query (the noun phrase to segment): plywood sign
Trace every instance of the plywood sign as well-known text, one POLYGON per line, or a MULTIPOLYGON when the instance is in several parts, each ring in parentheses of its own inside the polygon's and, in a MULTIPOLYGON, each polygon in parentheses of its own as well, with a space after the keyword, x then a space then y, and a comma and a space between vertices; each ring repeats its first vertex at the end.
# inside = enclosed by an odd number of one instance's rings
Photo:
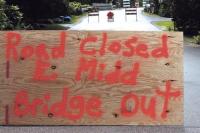
POLYGON ((67 32, 57 31, 15 31, 11 32, 0 32, 0 125, 179 125, 183 124, 183 42, 182 33, 166 32, 86 32, 71 31, 67 32))

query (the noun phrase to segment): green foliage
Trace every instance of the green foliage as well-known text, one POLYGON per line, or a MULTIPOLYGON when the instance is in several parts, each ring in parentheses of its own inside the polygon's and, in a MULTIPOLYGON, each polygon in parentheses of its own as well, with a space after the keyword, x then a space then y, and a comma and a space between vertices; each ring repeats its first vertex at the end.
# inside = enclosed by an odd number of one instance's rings
POLYGON ((200 8, 200 0, 175 0, 175 9, 174 13, 176 28, 181 31, 184 31, 185 34, 192 35, 197 35, 200 30, 200 14, 199 16, 200 8))
POLYGON ((6 23, 8 19, 6 15, 4 10, 5 8, 5 1, 4 0, 0 0, 0 30, 5 29, 7 27, 6 24, 6 23))
POLYGON ((69 0, 69 2, 78 2, 82 4, 86 4, 89 5, 87 4, 92 5, 92 3, 99 3, 112 2, 114 0, 107 0, 109 1, 105 0, 69 0))
POLYGON ((75 2, 83 4, 91 4, 92 2, 92 0, 69 0, 69 2, 75 2))
POLYGON ((145 11, 150 13, 157 14, 160 16, 167 17, 172 17, 173 13, 173 0, 163 0, 162 2, 158 2, 161 0, 152 0, 148 1, 150 2, 150 7, 145 7, 145 11))
POLYGON ((139 0, 139 6, 142 7, 143 7, 143 0, 139 0))
POLYGON ((21 10, 24 14, 24 18, 26 22, 33 23, 31 22, 36 22, 41 19, 55 18, 56 17, 63 16, 68 14, 68 0, 7 0, 7 1, 10 5, 14 4, 18 5, 21 10))
POLYGON ((200 44, 200 35, 195 36, 193 37, 194 41, 196 44, 200 44))
POLYGON ((149 8, 145 8, 145 10, 146 12, 155 13, 161 16, 166 17, 170 17, 174 18, 173 21, 175 21, 175 25, 176 29, 180 31, 184 31, 185 34, 192 35, 197 35, 200 30, 200 14, 199 16, 200 8, 200 0, 163 0, 161 1, 163 2, 158 4, 158 0, 150 0, 151 5, 149 8), (157 8, 158 6, 158 10, 157 12, 157 8))
POLYGON ((23 15, 19 10, 18 6, 11 5, 7 5, 5 1, 4 0, 0 0, 0 30, 12 30, 18 28, 16 27, 20 27, 22 18, 22 14, 23 15))
POLYGON ((23 15, 19 10, 18 6, 14 6, 12 5, 7 7, 9 8, 5 10, 5 12, 7 16, 7 17, 11 24, 15 26, 18 25, 18 22, 19 24, 22 18, 22 14, 23 15))
POLYGON ((91 7, 91 6, 87 4, 85 4, 81 5, 82 8, 86 8, 91 7))
POLYGON ((71 2, 70 1, 69 6, 75 9, 80 9, 81 7, 81 3, 79 2, 71 2))
POLYGON ((161 29, 165 31, 173 31, 174 29, 174 23, 171 21, 157 21, 159 22, 154 22, 153 24, 161 29))
POLYGON ((158 14, 160 5, 159 2, 159 0, 153 0, 154 6, 154 12, 152 13, 158 14))
POLYGON ((165 17, 172 17, 172 6, 168 4, 170 3, 162 3, 161 5, 160 3, 159 12, 158 10, 158 15, 165 17))
POLYGON ((78 15, 82 14, 82 9, 81 11, 82 6, 80 2, 70 2, 69 4, 69 8, 70 14, 74 15, 78 15))

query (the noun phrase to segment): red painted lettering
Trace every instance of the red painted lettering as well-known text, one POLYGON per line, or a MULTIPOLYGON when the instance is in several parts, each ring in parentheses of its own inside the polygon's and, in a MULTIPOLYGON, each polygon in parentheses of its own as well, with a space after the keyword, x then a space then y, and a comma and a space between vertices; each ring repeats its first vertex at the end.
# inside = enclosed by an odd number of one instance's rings
POLYGON ((55 103, 51 106, 50 111, 53 115, 54 114, 56 117, 65 117, 65 115, 67 107, 67 102, 69 101, 67 101, 69 90, 68 92, 68 88, 64 88, 63 90, 62 97, 61 101, 55 103))
POLYGON ((103 42, 102 40, 101 50, 100 48, 99 52, 101 56, 105 55, 106 49, 105 51, 107 40, 108 40, 107 33, 103 33, 102 35, 103 37, 102 38, 103 42))
POLYGON ((71 98, 69 102, 69 108, 74 111, 70 113, 69 112, 65 114, 65 118, 66 117, 72 120, 77 120, 82 118, 84 114, 85 101, 83 100, 85 100, 83 96, 75 96, 71 98), (72 113, 75 112, 77 113, 72 113))
POLYGON ((32 57, 34 53, 34 48, 31 46, 24 46, 26 47, 22 48, 21 57, 26 58, 24 59, 32 57))
POLYGON ((93 37, 88 37, 82 40, 81 39, 80 46, 80 52, 87 55, 95 55, 96 51, 95 49, 90 50, 86 50, 85 47, 85 45, 92 42, 93 43, 97 42, 98 38, 95 36, 91 36, 93 37))
POLYGON ((97 73, 97 78, 99 81, 103 81, 104 79, 104 74, 103 73, 106 67, 106 64, 100 64, 99 67, 99 71, 97 73))
POLYGON ((131 117, 135 115, 138 111, 139 107, 139 100, 137 95, 130 93, 132 94, 129 94, 123 97, 121 103, 121 114, 126 117, 131 117), (129 100, 133 101, 134 103, 134 108, 127 109, 127 105, 128 101, 131 102, 129 100))
POLYGON ((126 42, 125 40, 125 45, 128 49, 129 47, 129 51, 125 51, 123 52, 123 56, 128 57, 132 57, 135 53, 135 47, 132 45, 136 45, 136 44, 138 40, 136 37, 132 37, 132 38, 127 40, 126 42))
POLYGON ((147 49, 148 51, 148 46, 145 44, 139 44, 136 48, 136 54, 141 57, 146 58, 150 57, 149 56, 148 52, 147 49))
POLYGON ((121 68, 122 68, 122 62, 120 61, 116 61, 115 65, 114 70, 108 73, 104 74, 105 69, 106 65, 107 64, 102 64, 98 65, 98 63, 96 59, 87 60, 83 58, 80 59, 80 64, 76 73, 76 80, 79 81, 81 80, 82 75, 84 72, 88 72, 88 80, 95 80, 95 79, 99 81, 103 81, 103 80, 110 84, 118 83, 122 83, 128 85, 136 85, 136 80, 139 72, 140 66, 138 62, 133 64, 132 69, 131 71, 123 72, 121 68))
POLYGON ((136 85, 137 81, 136 82, 137 78, 137 77, 139 73, 140 67, 140 63, 136 62, 138 63, 134 63, 132 66, 132 71, 126 72, 120 76, 121 78, 121 82, 127 85, 136 85))
POLYGON ((46 75, 45 73, 46 69, 49 69, 51 65, 47 62, 44 62, 39 60, 37 61, 36 62, 36 66, 34 76, 33 75, 34 80, 43 81, 49 81, 56 80, 57 76, 57 74, 55 73, 50 74, 52 75, 46 75))
POLYGON ((60 46, 52 48, 52 56, 54 59, 63 58, 64 58, 65 54, 66 50, 65 52, 66 37, 66 33, 65 32, 61 32, 60 37, 60 46))
POLYGON ((23 91, 18 92, 16 95, 14 103, 14 109, 15 115, 19 116, 23 116, 28 114, 29 112, 29 103, 28 99, 29 95, 28 95, 27 91, 21 90, 23 91))
POLYGON ((96 117, 101 117, 103 113, 101 109, 100 110, 102 103, 100 99, 96 97, 93 97, 89 99, 86 106, 86 110, 89 116, 96 117))
POLYGON ((118 54, 120 52, 121 48, 121 46, 120 41, 113 41, 109 47, 108 50, 109 50, 115 54, 118 54))
POLYGON ((118 83, 120 78, 121 70, 122 69, 118 69, 119 66, 120 68, 122 64, 121 61, 117 61, 115 65, 116 66, 114 71, 109 73, 105 75, 105 79, 107 82, 107 83, 111 84, 118 83))
POLYGON ((168 81, 166 83, 166 90, 164 92, 159 89, 156 90, 156 93, 160 96, 164 97, 164 101, 163 110, 161 116, 162 118, 166 118, 167 117, 167 113, 169 102, 169 101, 172 97, 176 98, 180 96, 181 95, 180 91, 178 91, 172 92, 171 89, 171 83, 172 82, 168 81))
POLYGON ((16 61, 18 61, 18 57, 17 48, 16 48, 19 44, 21 40, 21 35, 17 33, 12 32, 8 32, 6 36, 7 40, 6 49, 6 58, 8 62, 11 58, 11 55, 13 55, 13 59, 16 61))
POLYGON ((43 61, 48 60, 50 59, 48 58, 50 58, 46 49, 46 44, 39 44, 36 48, 36 55, 37 59, 41 60, 45 60, 43 61))
POLYGON ((41 113, 42 113, 47 116, 50 112, 54 117, 60 117, 65 118, 71 120, 80 120, 86 114, 90 117, 94 118, 98 118, 102 116, 103 111, 102 113, 101 106, 102 104, 100 99, 96 97, 92 97, 87 100, 82 96, 75 96, 69 97, 69 89, 64 87, 61 100, 52 104, 47 104, 51 99, 49 98, 51 98, 50 94, 45 94, 44 97, 40 98, 34 98, 32 101, 29 99, 29 95, 27 91, 21 91, 17 92, 15 99, 14 106, 14 114, 19 117, 31 115, 31 116, 35 117, 41 113))
POLYGON ((89 74, 88 78, 89 80, 93 80, 95 77, 96 69, 97 65, 97 61, 98 60, 94 59, 87 61, 86 59, 82 58, 80 60, 80 64, 76 75, 76 79, 77 81, 81 80, 81 76, 83 72, 88 71, 89 72, 88 76, 89 74))
POLYGON ((148 107, 146 107, 147 97, 146 96, 142 96, 141 99, 141 109, 144 114, 151 117, 153 119, 157 118, 156 117, 156 97, 152 97, 150 100, 149 105, 148 103, 148 107))
POLYGON ((169 57, 168 50, 167 42, 168 40, 168 36, 167 35, 163 35, 162 38, 162 47, 154 49, 152 52, 152 56, 155 58, 163 58, 161 57, 168 58, 169 57))
POLYGON ((154 120, 157 118, 156 106, 157 102, 158 104, 157 99, 158 101, 157 97, 163 97, 164 99, 163 105, 163 109, 161 113, 161 117, 162 119, 166 119, 167 117, 167 113, 169 102, 171 98, 176 98, 180 96, 181 94, 181 92, 180 91, 176 91, 172 92, 171 89, 171 85, 170 81, 167 81, 166 86, 166 87, 165 91, 160 91, 162 90, 158 89, 155 91, 155 96, 150 97, 150 100, 148 104, 147 103, 147 96, 140 96, 142 97, 135 95, 137 94, 130 93, 124 96, 121 101, 121 114, 126 117, 131 117, 135 116, 137 112, 138 112, 140 108, 141 110, 144 115, 149 117, 154 120), (127 107, 127 104, 131 102, 131 100, 134 104, 134 108, 131 109, 127 107))

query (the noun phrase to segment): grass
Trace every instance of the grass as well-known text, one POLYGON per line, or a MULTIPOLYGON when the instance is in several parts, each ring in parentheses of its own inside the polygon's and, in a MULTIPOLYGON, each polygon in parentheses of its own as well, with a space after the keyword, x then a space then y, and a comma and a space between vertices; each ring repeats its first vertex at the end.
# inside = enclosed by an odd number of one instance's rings
MULTIPOLYGON (((174 23, 171 21, 156 21, 158 22, 153 22, 152 24, 164 31, 174 31, 174 23)), ((186 45, 193 45, 191 46, 195 45, 195 42, 193 36, 184 35, 184 41, 186 45)))
POLYGON ((72 14, 71 19, 72 17, 71 22, 67 23, 69 24, 73 24, 79 22, 82 17, 86 16, 86 13, 84 13, 84 14, 76 16, 77 15, 73 15, 72 14))
POLYGON ((174 29, 174 22, 170 21, 156 21, 158 22, 153 22, 153 25, 157 26, 159 28, 164 31, 173 31, 174 29))
MULTIPOLYGON (((157 22, 152 22, 153 25, 164 31, 174 31, 174 22, 172 21, 155 21, 157 22)), ((197 46, 197 44, 195 44, 195 41, 193 36, 185 35, 184 36, 184 41, 185 43, 184 44, 193 46, 197 46)), ((152 14, 144 12, 143 13, 144 15, 149 16, 158 16, 156 14, 152 14)))

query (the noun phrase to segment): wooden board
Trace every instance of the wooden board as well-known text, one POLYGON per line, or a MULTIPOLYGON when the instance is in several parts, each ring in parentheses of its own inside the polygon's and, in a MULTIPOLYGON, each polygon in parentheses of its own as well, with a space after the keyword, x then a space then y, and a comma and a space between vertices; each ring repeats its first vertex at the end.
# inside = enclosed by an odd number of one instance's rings
POLYGON ((103 32, 71 31, 67 32, 55 31, 17 31, 11 32, 0 32, 0 116, 0 125, 183 125, 183 37, 182 33, 174 32, 103 32), (42 73, 41 69, 37 67, 39 60, 50 65, 44 66, 44 75, 48 76, 53 74, 57 74, 57 78, 49 80, 39 79, 42 73), (61 45, 60 39, 63 34, 65 48, 56 53, 61 57, 56 59, 51 56, 52 49, 61 45), (38 48, 42 43, 46 48, 48 60, 42 57, 45 52, 39 52, 38 48), (6 50, 11 50, 11 57, 7 59, 6 50), (21 36, 20 43, 16 46, 17 40, 16 35, 21 36), (13 50, 16 50, 17 54, 16 60, 13 59, 13 50), (85 41, 93 41, 83 45, 85 41), (8 36, 9 35, 11 44, 9 45, 8 36), (14 46, 14 49, 9 48, 8 46, 14 46), (30 55, 30 58, 23 56, 30 55))

